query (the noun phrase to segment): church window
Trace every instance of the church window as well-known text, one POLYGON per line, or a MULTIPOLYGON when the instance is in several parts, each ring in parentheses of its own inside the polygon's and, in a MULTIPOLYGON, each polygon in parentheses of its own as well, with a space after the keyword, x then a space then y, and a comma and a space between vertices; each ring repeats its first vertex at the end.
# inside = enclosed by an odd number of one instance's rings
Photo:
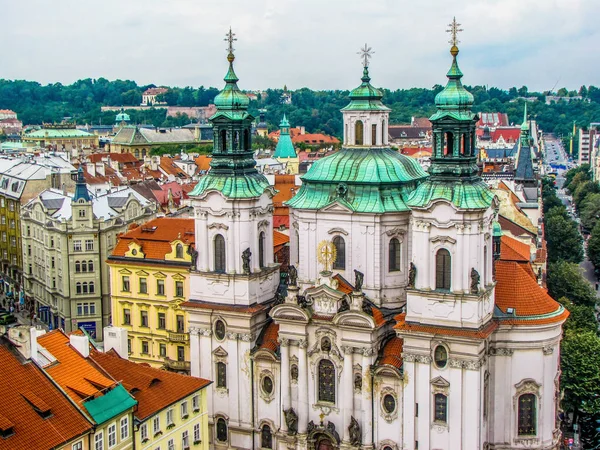
POLYGON ((265 234, 264 232, 260 232, 259 236, 259 240, 258 244, 259 248, 259 264, 260 268, 264 268, 265 266, 265 234))
POLYGON ((435 406, 434 419, 437 422, 447 423, 447 396, 441 393, 436 393, 434 397, 435 406))
POLYGON ((488 267, 488 261, 487 250, 487 246, 484 246, 484 255, 483 262, 484 268, 483 275, 484 273, 483 280, 483 284, 486 285, 488 277, 487 275, 488 267))
POLYGON ((297 382, 298 380, 298 366, 294 364, 294 365, 291 366, 290 372, 292 381, 297 382))
POLYGON ((225 241, 223 235, 217 234, 214 239, 214 262, 215 272, 224 273, 225 271, 225 241))
POLYGON ((451 257, 449 251, 445 249, 439 249, 436 255, 436 289, 446 290, 450 290, 451 280, 451 257))
POLYGON ((227 131, 225 130, 221 130, 220 133, 220 138, 221 150, 222 152, 226 152, 227 150, 227 131))
POLYGON ((377 145, 377 125, 375 124, 372 125, 371 141, 371 145, 377 145))
POLYGON ((244 150, 250 150, 251 148, 250 140, 249 138, 249 134, 248 130, 244 130, 244 150))
POLYGON ((381 145, 384 145, 385 143, 385 120, 382 120, 381 131, 381 145))
POLYGON ((176 258, 183 258, 183 248, 182 244, 177 244, 176 247, 176 258))
POLYGON ((446 139, 445 156, 449 157, 453 156, 454 138, 453 133, 449 132, 447 132, 445 138, 446 136, 446 139))
POLYGON ((142 158, 145 158, 147 154, 147 150, 144 148, 143 147, 141 154, 142 158))
POLYGON ((488 415, 489 404, 489 380, 490 376, 489 372, 486 371, 484 377, 483 403, 483 415, 484 419, 486 419, 488 415))
POLYGON ((336 256, 335 260, 333 264, 333 269, 337 269, 344 270, 345 268, 345 241, 341 236, 337 236, 333 238, 333 243, 336 249, 336 256))
POLYGON ((215 323, 215 335, 218 340, 222 341, 225 337, 225 325, 223 321, 218 319, 215 323))
POLYGON ((227 425, 224 419, 220 417, 217 421, 216 432, 216 437, 217 441, 222 442, 227 442, 228 438, 228 432, 227 425))
POLYGON ((227 386, 227 371, 226 364, 223 362, 218 362, 216 363, 217 373, 217 387, 220 388, 226 388, 227 386))
POLYGON ((400 271, 400 255, 401 257, 400 248, 400 241, 396 238, 392 238, 389 243, 389 272, 400 271))
POLYGON ((518 436, 527 435, 536 435, 536 395, 529 393, 520 395, 518 402, 518 436))
POLYGON ((328 360, 324 359, 319 362, 318 369, 318 378, 319 382, 318 393, 318 399, 319 401, 335 403, 335 369, 333 363, 328 360))
POLYGON ((327 352, 331 351, 331 342, 329 338, 327 337, 323 337, 321 341, 321 350, 325 352, 327 352))
POLYGON ((140 150, 136 148, 134 151, 134 155, 138 160, 140 156, 140 150))
POLYGON ((364 141, 364 136, 363 138, 364 130, 364 126, 362 121, 358 120, 355 124, 355 145, 363 145, 364 141))
POLYGON ((272 449, 272 435, 270 427, 267 425, 263 425, 262 429, 261 430, 261 448, 270 449, 272 449))
POLYGON ((273 381, 271 377, 269 376, 265 376, 262 381, 262 388, 265 394, 271 394, 273 391, 273 381))
POLYGON ((435 348, 434 353, 434 360, 435 364, 438 368, 442 368, 446 367, 448 359, 448 354, 446 349, 443 345, 439 345, 435 348))
POLYGON ((396 400, 393 395, 389 394, 386 394, 383 398, 383 407, 384 411, 388 414, 391 414, 395 412, 396 408, 396 400))

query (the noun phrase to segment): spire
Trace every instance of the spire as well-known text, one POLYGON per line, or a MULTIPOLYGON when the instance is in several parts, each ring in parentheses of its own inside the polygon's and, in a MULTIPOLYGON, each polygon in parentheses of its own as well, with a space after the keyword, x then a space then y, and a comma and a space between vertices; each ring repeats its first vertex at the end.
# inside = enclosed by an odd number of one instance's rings
POLYGON ((282 119, 280 123, 280 134, 279 138, 274 154, 274 158, 296 158, 297 156, 289 131, 290 126, 289 122, 284 114, 282 119))
POLYGON ((528 116, 527 111, 527 103, 525 100, 524 107, 524 112, 523 121, 521 126, 521 130, 529 130, 528 116))
POLYGON ((235 58, 233 44, 237 39, 230 28, 224 40, 228 42, 227 53, 227 60, 229 63, 229 67, 224 80, 226 84, 224 88, 215 98, 214 102, 216 107, 220 110, 246 110, 249 103, 248 97, 242 93, 237 85, 239 79, 235 73, 233 65, 235 58))
POLYGON ((77 179, 76 184, 75 193, 73 197, 73 203, 83 199, 88 202, 91 200, 89 194, 86 183, 84 177, 83 167, 81 165, 77 172, 77 179))
POLYGON ((370 84, 370 77, 368 68, 369 64, 369 60, 375 52, 367 44, 357 52, 362 60, 363 69, 362 82, 360 86, 352 90, 349 96, 351 100, 350 104, 343 108, 342 111, 359 110, 382 111, 389 111, 391 110, 381 103, 383 95, 381 91, 370 84))

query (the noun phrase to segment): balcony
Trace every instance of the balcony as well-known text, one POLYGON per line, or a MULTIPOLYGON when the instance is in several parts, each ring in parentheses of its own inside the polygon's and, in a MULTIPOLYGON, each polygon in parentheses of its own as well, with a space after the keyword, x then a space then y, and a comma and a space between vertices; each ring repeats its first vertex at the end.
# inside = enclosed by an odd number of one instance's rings
POLYGON ((176 332, 168 331, 168 339, 173 342, 188 342, 189 340, 189 333, 185 332, 176 332))
POLYGON ((164 361, 164 365, 167 369, 175 371, 184 371, 188 373, 190 372, 190 362, 188 361, 180 361, 172 360, 167 357, 165 357, 164 361))

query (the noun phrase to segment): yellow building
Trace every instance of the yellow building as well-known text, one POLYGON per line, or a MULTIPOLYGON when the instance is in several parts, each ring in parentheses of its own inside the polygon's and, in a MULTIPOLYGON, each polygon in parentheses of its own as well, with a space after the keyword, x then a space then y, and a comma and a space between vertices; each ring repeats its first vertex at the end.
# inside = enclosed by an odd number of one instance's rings
POLYGON ((22 139, 27 147, 32 147, 51 148, 60 151, 85 150, 95 149, 99 147, 99 136, 82 130, 76 129, 75 124, 44 124, 43 128, 24 135, 22 139))
POLYGON ((170 449, 195 450, 209 450, 206 387, 211 383, 207 380, 148 367, 122 358, 113 350, 104 353, 93 350, 90 357, 113 378, 121 380, 138 403, 135 414, 136 427, 134 431, 135 449, 140 450, 170 449))
POLYGON ((185 373, 190 372, 190 355, 187 313, 179 307, 189 296, 189 275, 194 249, 194 219, 157 218, 129 231, 120 237, 119 241, 108 260, 111 276, 111 308, 113 325, 128 330, 129 358, 134 361, 147 363, 154 367, 185 373))

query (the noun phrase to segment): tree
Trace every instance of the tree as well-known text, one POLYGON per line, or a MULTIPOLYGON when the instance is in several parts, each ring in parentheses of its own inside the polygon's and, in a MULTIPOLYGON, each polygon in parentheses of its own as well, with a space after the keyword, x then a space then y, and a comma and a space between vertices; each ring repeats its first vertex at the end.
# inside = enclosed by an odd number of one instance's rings
POLYGON ((547 273, 547 285, 550 296, 556 299, 566 297, 576 305, 594 306, 596 303, 596 294, 593 288, 583 276, 581 268, 576 264, 565 261, 559 261, 550 264, 547 273))
POLYGON ((588 240, 587 245, 587 253, 588 257, 596 269, 600 268, 600 222, 597 221, 596 225, 592 230, 591 236, 588 240))
POLYGON ((554 262, 562 260, 575 263, 580 263, 583 259, 582 238, 577 228, 575 222, 565 217, 560 208, 556 207, 548 211, 550 216, 546 218, 545 224, 549 261, 554 262), (555 214, 550 214, 556 212, 555 214))
POLYGON ((596 333, 598 329, 598 324, 593 306, 585 305, 577 305, 566 297, 562 297, 557 300, 561 304, 569 311, 570 315, 569 317, 563 326, 563 331, 566 332, 573 330, 579 332, 590 331, 596 333))
POLYGON ((593 230, 600 217, 600 193, 591 193, 586 196, 581 205, 579 209, 580 213, 580 217, 582 226, 589 230, 593 230))
POLYGON ((600 412, 600 358, 591 356, 600 354, 600 339, 595 332, 587 331, 570 331, 565 334, 562 344, 561 353, 561 368, 562 372, 561 383, 564 394, 563 403, 563 408, 568 411, 583 412, 590 414, 600 412))
MULTIPOLYGON (((573 196, 573 200, 579 212, 582 208, 584 206, 584 202, 587 196, 591 194, 600 192, 600 186, 596 182, 589 180, 579 183, 574 191, 573 196)), ((571 186, 574 184, 572 182, 571 186)))

